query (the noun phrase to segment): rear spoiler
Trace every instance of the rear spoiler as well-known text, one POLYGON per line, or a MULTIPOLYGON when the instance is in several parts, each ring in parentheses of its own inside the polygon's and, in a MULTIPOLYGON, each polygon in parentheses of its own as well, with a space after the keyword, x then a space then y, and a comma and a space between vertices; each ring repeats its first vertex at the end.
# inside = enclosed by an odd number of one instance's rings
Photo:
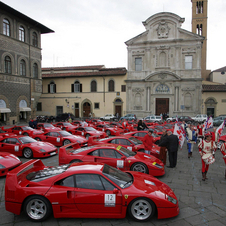
POLYGON ((25 172, 27 168, 28 168, 32 165, 34 166, 31 168, 40 168, 45 167, 45 166, 40 159, 33 159, 24 163, 11 171, 8 172, 6 182, 6 186, 7 186, 9 190, 15 190, 16 187, 18 183, 18 176, 24 172, 25 172))
POLYGON ((98 137, 96 136, 89 136, 88 141, 88 146, 92 146, 93 145, 98 144, 98 137))

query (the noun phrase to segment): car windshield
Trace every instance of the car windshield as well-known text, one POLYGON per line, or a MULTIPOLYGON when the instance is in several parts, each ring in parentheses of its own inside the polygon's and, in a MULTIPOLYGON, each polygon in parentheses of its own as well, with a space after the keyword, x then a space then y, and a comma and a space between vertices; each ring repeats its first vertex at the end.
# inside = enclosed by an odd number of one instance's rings
POLYGON ((131 137, 128 139, 136 145, 139 144, 142 144, 142 141, 139 140, 134 137, 131 137))
POLYGON ((124 189, 124 188, 128 187, 133 183, 133 179, 132 175, 129 174, 121 171, 117 169, 105 164, 103 170, 103 174, 120 187, 124 189))
POLYGON ((158 137, 160 136, 155 133, 152 133, 152 137, 158 137))
POLYGON ((136 153, 129 150, 121 146, 118 146, 116 149, 120 152, 127 157, 134 156, 136 155, 136 153))
POLYGON ((22 130, 26 131, 27 130, 34 130, 32 128, 27 126, 23 126, 22 128, 21 126, 22 130))
POLYGON ((71 136, 72 134, 66 131, 59 131, 59 134, 63 137, 71 136))
POLYGON ((52 124, 44 124, 44 127, 47 128, 54 127, 52 124))
MULTIPOLYGON (((75 150, 70 150, 71 153, 76 154, 84 151, 93 149, 95 146, 89 146, 87 147, 79 148, 75 150)), ((70 147, 71 146, 67 147, 70 148, 70 147)))
POLYGON ((85 127, 84 129, 87 131, 95 131, 97 130, 92 127, 85 127))
POLYGON ((63 125, 65 126, 72 127, 73 125, 69 123, 64 123, 63 125))
POLYGON ((32 143, 37 142, 36 140, 30 137, 26 136, 22 137, 19 138, 19 139, 22 144, 32 143))

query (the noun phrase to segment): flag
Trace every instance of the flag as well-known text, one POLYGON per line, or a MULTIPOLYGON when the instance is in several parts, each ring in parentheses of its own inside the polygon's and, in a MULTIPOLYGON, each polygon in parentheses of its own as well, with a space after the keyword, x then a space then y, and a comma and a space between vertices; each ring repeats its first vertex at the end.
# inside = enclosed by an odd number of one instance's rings
POLYGON ((220 137, 222 133, 222 130, 223 132, 225 126, 226 118, 225 118, 221 125, 216 129, 216 133, 219 134, 218 141, 220 137))
POLYGON ((178 116, 176 114, 176 123, 178 123, 178 116))
POLYGON ((179 140, 179 144, 182 150, 182 148, 185 138, 183 130, 182 132, 182 127, 180 126, 178 126, 177 122, 175 125, 173 134, 176 135, 177 135, 177 136, 179 140))
POLYGON ((213 127, 213 120, 211 116, 209 117, 208 117, 204 124, 204 126, 205 130, 204 128, 205 131, 213 127))

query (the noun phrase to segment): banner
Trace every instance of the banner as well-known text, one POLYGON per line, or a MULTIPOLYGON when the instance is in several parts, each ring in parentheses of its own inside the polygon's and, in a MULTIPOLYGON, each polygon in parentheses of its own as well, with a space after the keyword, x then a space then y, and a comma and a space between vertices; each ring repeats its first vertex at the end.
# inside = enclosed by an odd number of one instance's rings
POLYGON ((184 134, 184 130, 183 132, 181 125, 180 127, 177 123, 175 125, 173 134, 176 135, 177 135, 177 136, 179 140, 179 144, 182 150, 182 147, 184 143, 185 138, 184 134))

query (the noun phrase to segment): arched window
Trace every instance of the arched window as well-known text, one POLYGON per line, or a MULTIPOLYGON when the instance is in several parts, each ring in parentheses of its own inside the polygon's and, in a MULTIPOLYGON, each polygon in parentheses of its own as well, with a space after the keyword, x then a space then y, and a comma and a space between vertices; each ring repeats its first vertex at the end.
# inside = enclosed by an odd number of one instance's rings
POLYGON ((196 14, 202 14, 203 12, 203 1, 197 1, 196 4, 196 14))
POLYGON ((38 78, 38 66, 35 62, 33 65, 33 78, 38 78))
POLYGON ((25 42, 25 30, 21 25, 19 28, 19 40, 23 42, 25 42))
POLYGON ((82 83, 81 85, 79 81, 75 81, 72 85, 71 83, 71 92, 76 92, 74 93, 81 92, 82 92, 82 83))
POLYGON ((3 34, 7 36, 10 36, 10 24, 8 20, 7 19, 3 19, 3 34))
POLYGON ((109 80, 108 85, 108 91, 110 92, 114 92, 115 90, 115 84, 113 80, 109 80))
POLYGON ((196 34, 201 35, 202 35, 202 24, 198 25, 200 24, 197 24, 196 34))
POLYGON ((26 64, 24 60, 21 60, 20 63, 20 76, 26 76, 26 64))
POLYGON ((5 65, 5 73, 11 74, 12 72, 12 67, 11 58, 8 56, 6 56, 4 61, 5 65))
POLYGON ((38 46, 38 37, 36 33, 37 32, 33 32, 32 37, 32 45, 36 47, 38 46))
POLYGON ((91 92, 97 92, 97 83, 94 79, 92 82, 91 80, 91 92))
POLYGON ((52 80, 49 85, 48 83, 48 93, 56 93, 56 85, 52 80))

